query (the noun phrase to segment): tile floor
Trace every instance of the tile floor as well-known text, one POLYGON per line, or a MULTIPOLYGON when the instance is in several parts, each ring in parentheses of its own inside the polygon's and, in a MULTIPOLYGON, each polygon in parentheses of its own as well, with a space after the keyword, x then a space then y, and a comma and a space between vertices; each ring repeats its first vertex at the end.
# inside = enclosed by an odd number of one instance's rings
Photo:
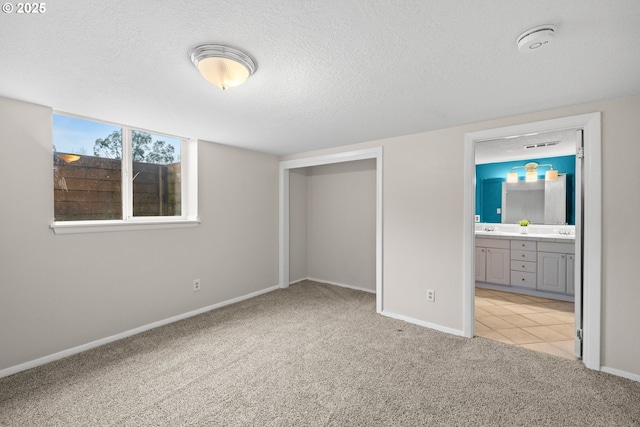
POLYGON ((510 344, 518 345, 533 350, 548 353, 575 360, 574 351, 574 303, 480 288, 475 288, 475 335, 510 344))

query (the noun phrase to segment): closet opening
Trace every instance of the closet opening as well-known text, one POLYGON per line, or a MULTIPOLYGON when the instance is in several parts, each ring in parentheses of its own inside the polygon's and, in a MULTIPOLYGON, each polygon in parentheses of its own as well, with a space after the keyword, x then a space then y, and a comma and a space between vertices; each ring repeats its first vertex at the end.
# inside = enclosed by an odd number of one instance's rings
MULTIPOLYGON (((376 292, 376 310, 379 314, 383 309, 382 254, 382 147, 329 155, 290 160, 280 162, 280 234, 279 281, 280 287, 285 288, 292 282, 306 278, 341 285, 354 285, 348 282, 353 276, 364 277, 366 283, 371 281, 365 278, 373 275, 375 288, 366 289, 357 285, 351 287, 376 292), (324 203, 310 208, 319 210, 308 216, 299 210, 309 209, 309 205, 302 206, 301 200, 292 199, 292 189, 301 198, 301 181, 310 181, 319 188, 311 202, 316 203, 320 200, 330 200, 319 193, 334 190, 341 184, 330 175, 334 171, 361 169, 367 179, 374 178, 376 188, 367 190, 376 194, 363 195, 362 203, 366 205, 374 205, 375 215, 365 220, 375 224, 375 236, 367 235, 362 238, 368 241, 373 240, 375 251, 373 267, 357 271, 358 266, 354 264, 344 263, 336 274, 336 279, 328 281, 326 277, 314 277, 314 272, 323 271, 323 266, 336 261, 334 253, 328 253, 327 242, 334 242, 342 236, 335 236, 333 240, 315 234, 315 229, 305 237, 314 240, 313 250, 314 254, 312 270, 303 273, 297 266, 304 261, 299 258, 308 256, 299 252, 301 245, 300 238, 301 219, 317 222, 321 226, 323 221, 329 217, 342 214, 339 207, 333 207, 324 203), (345 168, 338 165, 342 163, 359 161, 372 160, 368 162, 355 163, 345 168), (373 162, 375 170, 370 170, 373 162), (296 251, 292 254, 292 245, 296 251)), ((365 254, 366 263, 370 263, 371 257, 365 254)), ((358 219, 351 218, 352 224, 358 219)), ((345 199, 337 202, 349 202, 345 199)), ((352 243, 344 242, 346 246, 352 243)))

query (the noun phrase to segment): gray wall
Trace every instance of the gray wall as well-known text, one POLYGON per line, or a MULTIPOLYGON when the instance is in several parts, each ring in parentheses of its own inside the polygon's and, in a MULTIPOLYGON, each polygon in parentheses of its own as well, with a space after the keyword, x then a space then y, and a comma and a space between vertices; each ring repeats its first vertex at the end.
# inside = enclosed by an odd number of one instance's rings
POLYGON ((376 289, 375 273, 376 165, 375 160, 356 161, 292 170, 290 174, 290 281, 295 281, 307 277, 351 286, 372 291, 376 289))
POLYGON ((640 340, 633 326, 640 323, 640 289, 637 278, 637 244, 640 240, 640 227, 633 226, 640 214, 640 191, 630 183, 637 183, 637 160, 640 156, 640 95, 579 105, 429 132, 386 139, 332 149, 283 157, 287 160, 380 146, 384 147, 383 194, 383 254, 384 310, 453 329, 462 330, 463 249, 464 155, 464 133, 598 111, 602 111, 602 231, 602 334, 601 365, 640 376, 640 340), (425 292, 426 288, 436 289, 436 303, 426 303, 425 292))
POLYGON ((206 142, 199 142, 199 212, 202 224, 195 228, 66 235, 54 235, 49 226, 53 218, 52 127, 51 109, 0 97, 0 143, 4 159, 0 172, 0 192, 2 199, 0 216, 0 370, 197 309, 278 285, 278 158, 272 156, 206 142), (192 281, 201 278, 202 288, 200 292, 192 292, 192 281))

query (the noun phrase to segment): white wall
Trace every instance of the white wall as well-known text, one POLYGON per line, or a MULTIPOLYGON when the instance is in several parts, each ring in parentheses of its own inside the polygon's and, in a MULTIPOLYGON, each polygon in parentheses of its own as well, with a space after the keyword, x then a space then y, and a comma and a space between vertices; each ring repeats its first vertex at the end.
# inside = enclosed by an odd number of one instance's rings
POLYGON ((376 161, 371 159, 290 170, 290 283, 308 277, 324 281, 351 286, 375 292, 376 288, 375 274, 376 204, 376 161))
POLYGON ((640 339, 634 325, 640 324, 640 289, 637 278, 637 244, 640 240, 640 228, 632 225, 640 215, 640 191, 632 184, 637 182, 637 160, 640 156, 640 95, 579 105, 457 127, 284 157, 281 161, 380 146, 384 146, 383 255, 383 304, 386 311, 457 330, 462 330, 462 276, 464 175, 464 133, 598 111, 602 111, 602 183, 603 195, 602 218, 603 289, 601 362, 603 366, 640 376, 640 339), (436 303, 426 303, 426 288, 436 289, 436 303))
POLYGON ((53 218, 52 127, 51 109, 0 97, 0 145, 5 156, 0 172, 0 192, 2 199, 0 213, 0 370, 184 313, 275 286, 278 282, 278 161, 277 157, 199 141, 199 214, 202 224, 195 228, 66 235, 54 235, 49 226, 53 218), (201 278, 203 290, 193 293, 191 284, 194 278, 201 278))

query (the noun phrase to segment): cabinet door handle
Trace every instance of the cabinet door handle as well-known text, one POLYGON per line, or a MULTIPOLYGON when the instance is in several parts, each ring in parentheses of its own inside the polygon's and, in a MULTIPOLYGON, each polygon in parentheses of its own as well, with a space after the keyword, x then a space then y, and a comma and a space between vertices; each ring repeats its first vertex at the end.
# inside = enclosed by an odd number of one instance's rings
POLYGON ((525 267, 525 265, 522 265, 523 270, 525 267))
POLYGON ((520 279, 523 281, 525 281, 525 278, 520 279))
POLYGON ((522 257, 525 257, 525 254, 522 254, 522 257))

